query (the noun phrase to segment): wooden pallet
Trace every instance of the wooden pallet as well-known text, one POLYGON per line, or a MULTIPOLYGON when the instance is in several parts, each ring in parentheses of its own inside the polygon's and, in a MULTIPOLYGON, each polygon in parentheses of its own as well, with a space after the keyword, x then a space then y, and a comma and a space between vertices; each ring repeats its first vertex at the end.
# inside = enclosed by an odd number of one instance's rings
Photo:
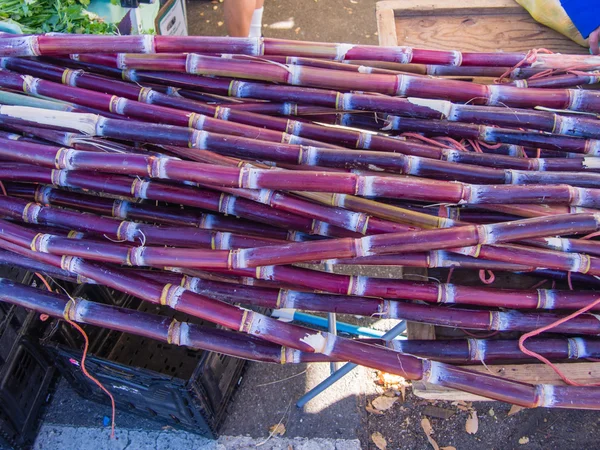
MULTIPOLYGON (((548 365, 537 363, 530 364, 505 364, 467 365, 462 367, 482 373, 486 373, 505 378, 532 384, 542 384, 565 385, 562 380, 548 365)), ((455 401, 459 400, 466 401, 490 401, 490 399, 473 394, 432 384, 424 381, 414 381, 412 385, 413 393, 419 397, 429 399, 455 401)), ((600 383, 600 365, 596 362, 572 362, 555 364, 566 376, 575 381, 583 384, 600 383)), ((407 325, 408 339, 431 340, 438 338, 440 329, 436 334, 436 327, 432 325, 410 322, 407 325)), ((524 279, 521 275, 510 276, 510 280, 496 281, 495 286, 502 288, 508 288, 525 289, 531 286, 531 280, 524 279)), ((403 278, 421 281, 427 276, 427 269, 404 267, 403 272, 403 278)), ((458 284, 464 284, 459 274, 454 280, 458 284)))
MULTIPOLYGON (((381 1, 377 3, 377 16, 379 45, 384 46, 404 45, 417 47, 469 51, 514 51, 525 52, 533 48, 546 48, 555 52, 586 54, 587 50, 551 29, 535 22, 526 11, 513 0, 401 0, 397 1, 381 1)), ((543 364, 495 365, 467 366, 471 370, 492 374, 528 383, 546 383, 559 385, 564 383, 553 370, 543 364)), ((445 400, 481 401, 490 399, 417 380, 413 385, 413 391, 417 396, 428 399, 445 400)), ((584 383, 600 383, 600 364, 587 362, 556 364, 571 379, 584 383)), ((431 325, 408 322, 408 339, 436 339, 436 328, 431 325)), ((427 277, 427 269, 407 268, 403 269, 403 278, 421 281, 427 277)))
POLYGON ((577 54, 588 54, 587 50, 555 31, 534 21, 526 10, 512 0, 395 0, 377 2, 377 17, 379 46, 394 46, 399 45, 450 50, 489 52, 525 52, 534 48, 545 48, 555 52, 577 54))
MULTIPOLYGON (((560 378, 548 365, 535 364, 516 364, 477 366, 463 366, 470 370, 493 375, 530 384, 541 384, 564 385, 564 383, 560 378)), ((457 390, 446 388, 421 381, 414 381, 412 385, 413 393, 419 397, 427 399, 455 401, 459 400, 466 401, 493 401, 487 398, 457 390)), ((576 363, 558 363, 554 365, 574 381, 584 384, 600 382, 600 364, 593 362, 580 362, 576 363)))

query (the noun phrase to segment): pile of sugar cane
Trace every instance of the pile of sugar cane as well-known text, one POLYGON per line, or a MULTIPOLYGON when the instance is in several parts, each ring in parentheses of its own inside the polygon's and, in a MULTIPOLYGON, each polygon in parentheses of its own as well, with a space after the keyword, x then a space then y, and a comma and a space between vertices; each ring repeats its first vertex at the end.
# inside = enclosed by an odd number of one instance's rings
POLYGON ((49 35, 5 36, 0 36, 0 182, 0 263, 22 266, 54 279, 101 284, 193 315, 231 330, 207 328, 57 294, 1 280, 0 299, 58 317, 142 335, 180 345, 269 362, 347 361, 529 407, 600 408, 600 387, 527 385, 451 365, 548 357, 552 361, 600 358, 599 292, 600 242, 593 239, 600 226, 600 92, 579 87, 599 82, 600 57, 541 53, 476 53, 274 40, 201 37, 49 35), (279 321, 235 304, 395 318, 461 329, 520 332, 522 339, 459 339, 448 342, 353 340, 279 321), (386 265, 527 273, 549 280, 568 280, 575 290, 516 289, 342 275, 297 266, 320 262, 349 265, 386 265))

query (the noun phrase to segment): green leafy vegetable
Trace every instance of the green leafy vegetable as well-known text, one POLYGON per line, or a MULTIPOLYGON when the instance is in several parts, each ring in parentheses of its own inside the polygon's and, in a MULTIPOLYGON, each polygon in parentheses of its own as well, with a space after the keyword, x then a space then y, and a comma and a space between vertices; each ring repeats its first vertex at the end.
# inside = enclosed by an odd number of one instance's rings
POLYGON ((23 32, 29 34, 52 32, 68 33, 101 34, 113 33, 116 26, 104 22, 99 18, 85 9, 89 4, 91 0, 0 0, 0 20, 19 25, 23 32))

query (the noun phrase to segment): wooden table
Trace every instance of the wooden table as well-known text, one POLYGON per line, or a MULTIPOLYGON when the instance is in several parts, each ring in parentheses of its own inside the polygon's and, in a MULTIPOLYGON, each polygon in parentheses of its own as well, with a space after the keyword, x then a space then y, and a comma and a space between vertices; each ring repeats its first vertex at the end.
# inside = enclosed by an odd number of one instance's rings
POLYGON ((555 52, 588 54, 588 50, 555 31, 534 21, 527 11, 513 0, 395 0, 377 2, 377 15, 379 46, 394 46, 399 45, 438 49, 487 52, 525 52, 534 48, 546 48, 555 52))

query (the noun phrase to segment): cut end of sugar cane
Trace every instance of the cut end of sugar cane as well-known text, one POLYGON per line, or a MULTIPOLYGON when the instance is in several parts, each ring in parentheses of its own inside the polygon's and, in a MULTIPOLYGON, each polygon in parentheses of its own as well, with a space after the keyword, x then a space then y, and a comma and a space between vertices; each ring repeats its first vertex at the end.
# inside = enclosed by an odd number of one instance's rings
POLYGON ((327 338, 321 333, 316 333, 311 335, 308 334, 300 341, 306 344, 313 348, 316 353, 324 353, 326 349, 327 345, 327 338))
POLYGON ((93 136, 96 135, 96 129, 100 116, 98 115, 86 113, 77 113, 36 108, 24 106, 2 105, 0 108, 0 114, 14 119, 18 119, 32 123, 56 127, 62 129, 66 128, 70 129, 74 129, 82 133, 93 136))
POLYGON ((412 97, 407 97, 407 100, 411 103, 420 106, 429 108, 434 110, 438 112, 442 115, 441 119, 445 119, 450 116, 452 109, 452 103, 448 101, 444 100, 429 99, 412 97))

